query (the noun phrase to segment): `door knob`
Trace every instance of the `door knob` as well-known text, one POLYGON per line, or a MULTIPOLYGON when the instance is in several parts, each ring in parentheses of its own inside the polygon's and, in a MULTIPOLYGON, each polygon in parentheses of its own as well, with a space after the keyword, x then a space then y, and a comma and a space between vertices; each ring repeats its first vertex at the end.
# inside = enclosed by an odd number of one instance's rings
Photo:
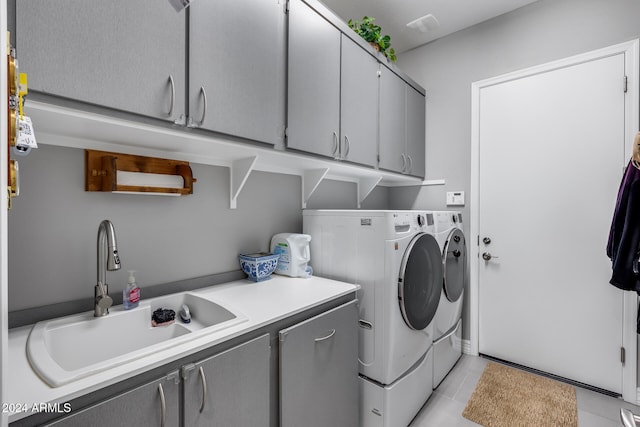
POLYGON ((499 258, 498 256, 494 256, 492 255, 488 252, 484 252, 482 255, 482 257, 485 261, 489 261, 494 258, 499 258))
POLYGON ((485 237, 482 239, 483 243, 487 245, 491 243, 491 239, 489 237, 485 237))

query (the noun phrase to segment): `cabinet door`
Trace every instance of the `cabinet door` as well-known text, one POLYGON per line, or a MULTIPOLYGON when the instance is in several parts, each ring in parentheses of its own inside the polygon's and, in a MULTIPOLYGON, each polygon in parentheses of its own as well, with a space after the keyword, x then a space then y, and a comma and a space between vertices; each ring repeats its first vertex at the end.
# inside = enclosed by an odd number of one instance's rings
POLYGON ((359 426, 358 358, 357 313, 356 300, 346 304, 280 332, 280 418, 282 427, 327 427, 350 427, 359 426))
POLYGON ((404 172, 407 166, 407 162, 405 150, 406 138, 406 92, 405 87, 406 83, 398 76, 386 67, 381 65, 380 88, 380 113, 379 130, 380 134, 379 153, 380 158, 379 163, 379 168, 397 172, 404 172))
POLYGON ((286 64, 286 17, 282 0, 216 0, 212 1, 196 1, 190 6, 189 21, 189 113, 191 121, 206 129, 273 144, 283 141, 285 122, 286 64))
POLYGON ((373 166, 377 164, 378 79, 378 61, 344 34, 342 40, 341 106, 341 139, 340 153, 342 159, 365 165, 373 166))
POLYGON ((289 16, 288 105, 287 147, 330 157, 338 157, 338 150, 340 109, 340 54, 341 32, 300 0, 291 0, 289 16))
POLYGON ((245 427, 263 427, 269 424, 270 389, 269 384, 269 364, 270 356, 269 333, 207 359, 192 366, 183 368, 184 388, 184 425, 191 427, 197 426, 220 427, 240 426, 245 427))
POLYGON ((185 13, 176 13, 167 1, 147 0, 55 0, 18 0, 16 4, 17 33, 16 40, 20 71, 28 74, 29 89, 49 94, 163 119, 174 120, 184 113, 185 71, 185 13))
POLYGON ((406 147, 408 162, 408 168, 407 173, 416 176, 424 178, 425 174, 425 111, 425 96, 420 93, 410 86, 406 84, 406 96, 407 114, 406 118, 407 122, 406 127, 406 147))
POLYGON ((82 427, 93 426, 116 427, 126 426, 147 427, 156 427, 162 425, 168 427, 179 426, 179 377, 177 371, 174 375, 152 382, 80 411, 73 411, 71 415, 47 425, 59 427, 82 427))

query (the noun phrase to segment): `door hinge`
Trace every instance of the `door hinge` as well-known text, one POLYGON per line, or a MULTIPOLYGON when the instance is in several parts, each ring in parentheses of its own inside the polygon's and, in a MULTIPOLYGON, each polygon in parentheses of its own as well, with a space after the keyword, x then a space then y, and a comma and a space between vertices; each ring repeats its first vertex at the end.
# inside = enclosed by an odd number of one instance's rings
POLYGON ((381 78, 382 73, 380 69, 378 69, 377 72, 377 77, 380 78, 381 78))
POLYGON ((628 89, 628 77, 626 76, 624 76, 623 81, 623 89, 624 93, 627 93, 628 89))
POLYGON ((180 383, 180 372, 177 370, 174 371, 169 373, 168 372, 166 379, 168 381, 173 381, 176 385, 180 383))
POLYGON ((290 9, 290 0, 286 0, 284 9, 284 13, 287 14, 288 14, 288 13, 290 9))
POLYGON ((187 380, 188 376, 189 378, 190 373, 196 369, 196 365, 193 363, 189 364, 188 364, 181 367, 181 375, 182 379, 187 380))
POLYGON ((625 362, 626 356, 626 351, 624 347, 621 347, 620 350, 620 356, 621 362, 624 366, 625 362))

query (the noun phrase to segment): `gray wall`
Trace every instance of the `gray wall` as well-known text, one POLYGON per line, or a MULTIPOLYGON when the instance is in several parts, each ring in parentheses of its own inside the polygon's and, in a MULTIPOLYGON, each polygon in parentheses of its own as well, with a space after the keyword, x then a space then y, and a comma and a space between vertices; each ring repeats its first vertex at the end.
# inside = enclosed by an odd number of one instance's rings
MULTIPOLYGON (((390 204, 395 208, 428 208, 436 210, 445 209, 445 191, 465 190, 469 200, 470 178, 471 105, 471 84, 476 81, 637 38, 640 34, 640 3, 636 0, 541 0, 513 12, 480 24, 400 55, 398 65, 427 90, 426 141, 426 180, 446 179, 446 186, 394 189, 390 192, 390 204)), ((469 213, 468 205, 464 210, 466 219, 469 213)))
MULTIPOLYGON (((238 199, 236 210, 229 209, 229 177, 227 168, 192 164, 194 175, 197 179, 192 196, 172 197, 84 192, 84 150, 49 146, 44 140, 39 140, 40 148, 20 160, 21 192, 9 214, 9 310, 12 311, 93 297, 93 287, 96 281, 96 239, 98 224, 103 219, 110 219, 114 223, 123 270, 106 273, 111 293, 120 292, 126 283, 128 269, 134 269, 144 298, 146 287, 229 271, 238 270, 237 254, 243 252, 266 251, 272 235, 281 232, 302 232, 300 176, 253 172, 238 199)), ((356 208, 355 184, 325 180, 307 205, 314 208, 356 208)), ((369 208, 382 209, 388 206, 388 190, 380 187, 366 201, 369 208)))
MULTIPOLYGON (((528 6, 402 54, 398 61, 399 66, 426 89, 427 97, 426 140, 426 160, 427 180, 446 179, 446 186, 394 189, 390 192, 389 203, 394 208, 425 208, 437 210, 445 209, 445 191, 465 190, 467 203, 463 210, 464 218, 469 219, 471 116, 471 86, 473 82, 637 38, 640 34, 640 2, 636 0, 541 0, 528 6)), ((464 337, 468 338, 468 321, 465 321, 464 337)))

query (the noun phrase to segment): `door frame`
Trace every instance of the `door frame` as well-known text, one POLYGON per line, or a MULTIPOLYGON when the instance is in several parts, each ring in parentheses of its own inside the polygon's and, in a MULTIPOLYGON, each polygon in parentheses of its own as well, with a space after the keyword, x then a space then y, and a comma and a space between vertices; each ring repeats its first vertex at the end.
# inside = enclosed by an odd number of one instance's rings
MULTIPOLYGON (((479 246, 477 242, 479 238, 480 162, 480 93, 483 88, 534 75, 539 74, 622 53, 625 54, 625 73, 627 77, 627 94, 625 98, 625 158, 630 158, 632 151, 632 143, 635 135, 640 128, 640 108, 639 53, 640 39, 630 41, 517 71, 472 83, 471 128, 471 175, 469 252, 470 268, 469 293, 469 316, 470 322, 469 345, 465 347, 469 354, 478 355, 479 351, 479 246)), ((638 296, 631 292, 625 292, 623 299, 623 345, 625 349, 627 362, 623 365, 622 396, 624 400, 635 404, 639 402, 637 387, 637 367, 638 363, 636 327, 638 296)))
MULTIPOLYGON (((2 192, 0 199, 0 401, 9 403, 8 396, 7 378, 8 366, 8 237, 8 197, 5 191, 8 183, 7 174, 9 156, 8 151, 8 142, 7 133, 3 131, 0 135, 0 188, 2 192)), ((1 2, 0 7, 0 58, 6 58, 8 53, 7 48, 7 2, 1 2)), ((8 89, 6 84, 8 77, 7 61, 3 59, 0 68, 0 99, 6 100, 8 96, 8 89)), ((3 123, 7 123, 8 117, 8 111, 7 102, 0 102, 0 119, 3 123)), ((4 410, 0 416, 0 427, 8 426, 8 414, 4 410)), ((15 35, 11 34, 11 41, 15 46, 15 35)))

